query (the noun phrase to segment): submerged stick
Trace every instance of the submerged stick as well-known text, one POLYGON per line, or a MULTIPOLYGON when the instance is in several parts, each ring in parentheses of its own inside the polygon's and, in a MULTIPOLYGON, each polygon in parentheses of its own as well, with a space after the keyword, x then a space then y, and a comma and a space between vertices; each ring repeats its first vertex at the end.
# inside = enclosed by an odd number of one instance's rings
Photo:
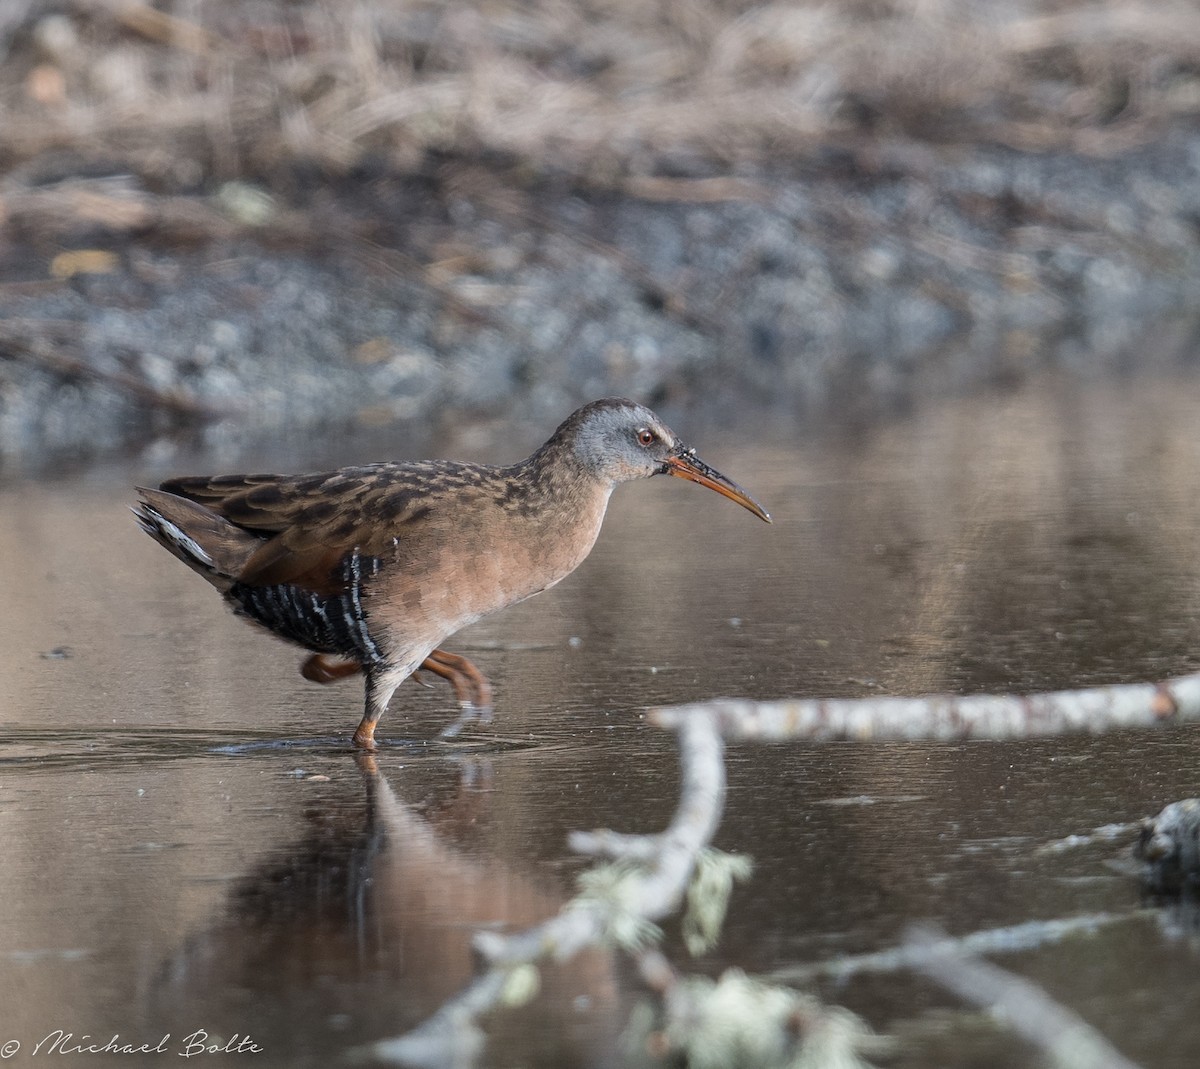
POLYGON ((913 927, 908 934, 905 947, 911 955, 913 968, 962 999, 987 1010, 1047 1055, 1055 1069, 1138 1069, 1137 1065, 1119 1052, 1090 1025, 1072 1011, 1055 1001, 1037 984, 967 953, 937 930, 929 927, 913 927))

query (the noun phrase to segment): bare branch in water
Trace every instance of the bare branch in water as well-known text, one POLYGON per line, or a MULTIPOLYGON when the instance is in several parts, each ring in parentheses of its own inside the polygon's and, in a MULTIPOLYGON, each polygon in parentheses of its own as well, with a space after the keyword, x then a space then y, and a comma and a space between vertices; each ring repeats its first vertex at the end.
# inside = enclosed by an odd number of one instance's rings
MULTIPOLYGON (((1102 928, 1143 920, 1148 911, 1136 911, 1131 913, 1090 913, 1060 919, 1034 920, 999 928, 977 930, 958 937, 944 937, 946 949, 972 955, 1021 953, 1056 944, 1074 938, 1092 936, 1102 928)), ((841 984, 862 973, 887 974, 915 968, 916 964, 913 947, 907 943, 881 950, 788 966, 772 971, 769 977, 778 982, 793 984, 811 983, 818 979, 829 979, 841 984)), ((929 954, 927 947, 919 952, 929 954)))
POLYGON ((1055 1001, 1038 985, 967 953, 956 943, 934 928, 922 927, 910 929, 906 944, 912 967, 959 997, 1000 1017, 1006 1024, 1049 1057, 1056 1069, 1137 1069, 1136 1064, 1127 1059, 1073 1012, 1055 1001))
MULTIPOLYGON (((531 967, 544 958, 563 960, 592 945, 617 945, 633 957, 646 984, 660 997, 664 1020, 660 1030, 644 1036, 649 1048, 663 1057, 684 1052, 688 1036, 752 1055, 745 1043, 765 1044, 780 1057, 762 1064, 797 1064, 821 1051, 817 1064, 829 1064, 827 1043, 837 1044, 841 1064, 864 1066, 858 1053, 878 1043, 852 1015, 732 970, 715 982, 682 977, 653 945, 658 933, 655 922, 678 911, 686 894, 692 916, 689 940, 699 950, 714 939, 732 879, 744 876, 745 862, 733 858, 699 882, 696 873, 719 825, 725 798, 724 741, 983 739, 1004 739, 1146 727, 1200 719, 1200 673, 1155 684, 1123 685, 1022 696, 994 695, 759 702, 733 699, 653 709, 651 722, 678 735, 682 776, 681 799, 669 828, 657 835, 628 835, 606 830, 570 835, 573 850, 609 860, 586 874, 583 891, 552 919, 518 934, 478 933, 474 942, 487 967, 475 981, 412 1033, 362 1050, 366 1056, 407 1066, 474 1066, 484 1046, 478 1018, 510 1000, 506 992, 534 990, 531 967), (698 902, 706 884, 712 901, 698 902)), ((971 949, 996 950, 987 932, 955 941, 919 932, 900 948, 867 956, 846 974, 865 968, 915 968, 969 1001, 999 1010, 1015 1030, 1066 1068, 1136 1069, 1095 1031, 1032 984, 970 956, 971 949)), ((1103 914, 1061 923, 1062 934, 1113 922, 1103 914)), ((832 970, 821 966, 781 974, 793 980, 832 970)))

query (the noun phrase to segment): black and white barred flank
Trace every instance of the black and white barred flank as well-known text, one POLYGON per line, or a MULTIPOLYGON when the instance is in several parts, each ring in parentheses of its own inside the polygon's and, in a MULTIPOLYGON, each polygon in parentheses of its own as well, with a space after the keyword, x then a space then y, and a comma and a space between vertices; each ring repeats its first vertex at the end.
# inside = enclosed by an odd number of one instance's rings
POLYGON ((321 594, 290 584, 263 586, 235 583, 226 594, 238 612, 249 617, 283 637, 311 650, 352 658, 366 665, 380 663, 384 658, 370 631, 367 613, 363 604, 363 585, 364 571, 372 576, 378 572, 380 561, 377 557, 363 558, 356 548, 342 562, 343 591, 332 595, 321 594))

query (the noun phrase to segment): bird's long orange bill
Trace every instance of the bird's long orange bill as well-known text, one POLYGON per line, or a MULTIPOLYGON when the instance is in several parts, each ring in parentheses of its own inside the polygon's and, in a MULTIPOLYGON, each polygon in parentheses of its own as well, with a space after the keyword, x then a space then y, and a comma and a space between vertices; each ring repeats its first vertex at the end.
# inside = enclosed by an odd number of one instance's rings
POLYGON ((686 449, 668 457, 665 463, 667 474, 689 480, 711 489, 736 502, 761 519, 770 524, 771 518, 764 508, 744 490, 699 459, 693 449, 686 449))

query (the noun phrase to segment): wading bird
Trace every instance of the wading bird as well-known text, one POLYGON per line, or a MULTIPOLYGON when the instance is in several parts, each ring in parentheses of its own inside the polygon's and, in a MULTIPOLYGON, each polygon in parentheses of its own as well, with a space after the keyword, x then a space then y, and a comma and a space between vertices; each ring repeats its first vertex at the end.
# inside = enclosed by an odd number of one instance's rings
POLYGON ((442 735, 455 734, 468 719, 490 715, 490 686, 471 661, 438 648, 447 637, 484 616, 549 588, 571 573, 587 556, 597 538, 611 493, 622 482, 663 474, 685 478, 719 492, 770 523, 769 514, 745 491, 700 460, 651 410, 626 399, 605 399, 577 409, 530 458, 506 467, 443 461, 387 462, 314 474, 187 477, 165 481, 159 489, 137 488, 142 501, 133 511, 144 531, 219 590, 236 613, 313 652, 301 669, 305 677, 323 683, 362 671, 366 676, 365 711, 353 739, 360 747, 373 747, 376 726, 397 686, 420 668, 450 680, 464 712, 442 735))

